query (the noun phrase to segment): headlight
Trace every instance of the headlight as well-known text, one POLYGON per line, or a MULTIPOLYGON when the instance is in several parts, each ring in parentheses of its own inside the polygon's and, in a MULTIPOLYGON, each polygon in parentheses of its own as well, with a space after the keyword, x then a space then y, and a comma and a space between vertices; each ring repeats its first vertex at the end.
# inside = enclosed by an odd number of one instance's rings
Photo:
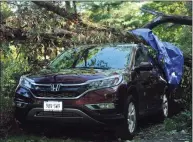
POLYGON ((33 81, 29 79, 24 76, 23 75, 20 79, 19 84, 20 85, 24 87, 32 89, 31 88, 33 87, 32 82, 33 84, 33 81))
POLYGON ((115 75, 113 76, 101 79, 91 80, 89 83, 89 89, 93 89, 104 88, 113 87, 119 85, 122 81, 123 80, 121 75, 115 75))

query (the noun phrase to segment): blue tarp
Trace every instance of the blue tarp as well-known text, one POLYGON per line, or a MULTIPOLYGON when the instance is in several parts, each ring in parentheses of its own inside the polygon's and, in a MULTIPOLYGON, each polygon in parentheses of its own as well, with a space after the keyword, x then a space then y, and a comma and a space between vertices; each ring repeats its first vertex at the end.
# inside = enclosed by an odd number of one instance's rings
POLYGON ((161 66, 165 74, 167 82, 171 85, 175 87, 177 87, 181 80, 183 72, 183 68, 184 60, 182 51, 178 48, 172 44, 167 42, 163 42, 159 40, 157 36, 153 34, 153 32, 149 29, 144 28, 142 29, 136 29, 129 32, 133 34, 142 37, 147 43, 150 46, 158 52, 159 53, 155 56, 158 60, 159 65, 161 66), (164 64, 163 62, 164 60, 164 64))

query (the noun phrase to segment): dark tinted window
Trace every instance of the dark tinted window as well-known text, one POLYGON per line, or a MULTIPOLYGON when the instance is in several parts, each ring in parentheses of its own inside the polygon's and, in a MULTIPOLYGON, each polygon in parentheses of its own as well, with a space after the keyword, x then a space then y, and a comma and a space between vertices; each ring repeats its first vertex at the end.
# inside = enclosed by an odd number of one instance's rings
POLYGON ((146 53, 142 51, 143 50, 139 48, 136 53, 135 58, 135 66, 140 66, 138 65, 142 62, 148 62, 148 57, 146 53))

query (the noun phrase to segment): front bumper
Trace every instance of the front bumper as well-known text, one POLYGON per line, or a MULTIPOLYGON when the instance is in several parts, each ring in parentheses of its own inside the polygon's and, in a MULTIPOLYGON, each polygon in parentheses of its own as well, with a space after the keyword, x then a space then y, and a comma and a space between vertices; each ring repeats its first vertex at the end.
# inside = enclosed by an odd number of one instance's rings
MULTIPOLYGON (((100 110, 92 110, 85 106, 84 102, 92 104, 93 103, 97 103, 104 99, 104 95, 99 95, 108 92, 108 90, 100 90, 97 92, 89 92, 92 94, 85 95, 85 96, 78 99, 61 99, 59 100, 63 102, 63 108, 62 112, 60 112, 44 111, 43 106, 44 101, 50 101, 48 100, 57 101, 57 99, 42 99, 34 98, 31 94, 31 92, 24 88, 20 87, 18 87, 16 91, 15 100, 14 98, 15 106, 15 116, 17 120, 22 121, 48 121, 73 124, 71 123, 96 124, 119 124, 119 122, 124 122, 122 121, 124 117, 119 113, 118 112, 116 108, 112 109, 100 110), (97 95, 93 97, 92 98, 93 95, 97 95)), ((105 101, 108 102, 112 102, 113 99, 107 97, 105 101)))
POLYGON ((16 119, 20 121, 20 122, 25 121, 37 121, 50 122, 54 122, 62 124, 86 124, 91 125, 89 124, 106 125, 110 125, 117 124, 121 123, 124 117, 120 114, 103 115, 99 115, 95 117, 89 115, 89 111, 87 114, 85 111, 75 108, 64 108, 62 112, 44 111, 43 108, 38 107, 29 109, 30 108, 21 108, 15 107, 15 115, 16 119))
POLYGON ((41 108, 32 108, 28 113, 26 119, 29 120, 48 120, 59 121, 67 123, 80 123, 84 122, 89 123, 95 123, 102 124, 102 123, 92 118, 85 113, 77 109, 70 108, 66 108, 61 112, 43 112, 45 111, 41 108))

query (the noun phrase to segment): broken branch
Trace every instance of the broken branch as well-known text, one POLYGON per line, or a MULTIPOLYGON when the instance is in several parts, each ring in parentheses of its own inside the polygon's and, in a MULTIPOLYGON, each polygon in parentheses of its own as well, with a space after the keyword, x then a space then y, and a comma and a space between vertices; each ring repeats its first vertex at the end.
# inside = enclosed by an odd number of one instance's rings
POLYGON ((166 23, 172 23, 184 25, 192 25, 192 17, 188 16, 171 15, 166 15, 162 13, 154 11, 155 10, 151 10, 142 8, 141 10, 145 12, 147 12, 151 14, 158 16, 149 23, 142 27, 152 29, 161 24, 166 23))

